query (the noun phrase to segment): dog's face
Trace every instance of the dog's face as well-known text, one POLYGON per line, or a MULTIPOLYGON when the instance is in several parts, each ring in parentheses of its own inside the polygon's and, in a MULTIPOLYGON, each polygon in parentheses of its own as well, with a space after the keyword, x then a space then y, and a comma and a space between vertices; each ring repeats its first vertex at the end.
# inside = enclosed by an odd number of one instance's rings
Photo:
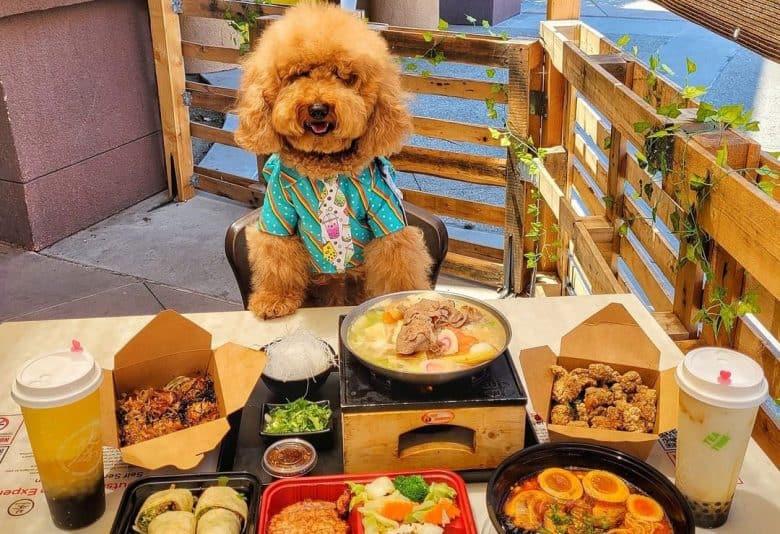
POLYGON ((240 124, 234 136, 240 145, 259 154, 280 153, 298 161, 322 161, 322 165, 313 164, 314 168, 329 169, 338 168, 339 162, 354 168, 378 156, 389 155, 399 150, 411 127, 411 120, 405 105, 405 96, 401 88, 398 65, 389 54, 385 40, 356 17, 336 6, 306 4, 289 10, 285 16, 265 30, 258 45, 245 62, 237 109, 240 124))
POLYGON ((316 58, 302 58, 316 61, 294 61, 282 67, 276 94, 268 94, 273 98, 271 121, 274 129, 292 149, 307 153, 332 154, 350 150, 357 139, 363 136, 376 102, 376 84, 367 79, 365 69, 361 69, 361 60, 346 55, 341 58, 318 63, 316 58))

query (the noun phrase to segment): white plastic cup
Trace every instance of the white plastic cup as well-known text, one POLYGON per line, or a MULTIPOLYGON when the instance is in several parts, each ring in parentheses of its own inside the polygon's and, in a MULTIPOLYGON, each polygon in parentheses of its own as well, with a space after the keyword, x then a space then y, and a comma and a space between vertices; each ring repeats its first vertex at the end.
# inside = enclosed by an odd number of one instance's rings
POLYGON ((768 383, 760 365, 747 356, 732 350, 715 347, 692 349, 677 367, 676 376, 680 391, 677 436, 677 450, 675 483, 691 505, 697 527, 716 528, 727 521, 738 478, 759 407, 768 395, 768 383))
POLYGON ((343 9, 347 10, 354 11, 357 9, 357 0, 340 0, 340 5, 343 9))
POLYGON ((29 439, 53 522, 57 527, 70 530, 87 526, 101 517, 105 509, 105 498, 99 397, 102 371, 91 355, 74 342, 73 349, 40 356, 25 363, 17 373, 11 392, 13 398, 21 407, 29 439))

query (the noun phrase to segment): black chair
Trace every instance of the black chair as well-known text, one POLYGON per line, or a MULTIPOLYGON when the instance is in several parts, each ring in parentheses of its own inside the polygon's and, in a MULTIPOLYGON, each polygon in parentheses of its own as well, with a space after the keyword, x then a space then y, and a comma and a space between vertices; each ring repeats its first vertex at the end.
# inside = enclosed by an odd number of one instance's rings
MULTIPOLYGON (((228 228, 225 239, 225 250, 227 258, 232 268, 246 309, 251 291, 251 271, 248 259, 247 244, 245 232, 247 226, 255 224, 259 216, 260 209, 256 209, 238 219, 228 228)), ((435 215, 423 209, 408 203, 404 201, 408 224, 419 228, 423 231, 424 237, 429 253, 433 259, 433 266, 430 276, 431 286, 435 287, 442 264, 448 249, 448 234, 444 223, 435 215)))

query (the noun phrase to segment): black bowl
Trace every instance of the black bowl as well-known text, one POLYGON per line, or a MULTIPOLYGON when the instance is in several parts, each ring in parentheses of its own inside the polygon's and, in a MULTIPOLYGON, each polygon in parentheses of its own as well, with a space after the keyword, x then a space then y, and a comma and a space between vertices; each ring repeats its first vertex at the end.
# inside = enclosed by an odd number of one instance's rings
MULTIPOLYGON (((334 370, 338 370, 338 363, 335 367, 331 367, 320 373, 309 378, 298 380, 283 381, 261 374, 261 378, 270 391, 274 393, 279 399, 290 401, 303 397, 309 397, 309 395, 319 390, 325 383, 330 375, 334 370)), ((328 349, 335 358, 336 354, 332 347, 326 343, 328 349)), ((263 347, 264 350, 280 340, 278 339, 263 347)))
POLYGON ((638 458, 608 447, 578 443, 546 443, 521 450, 504 460, 494 472, 488 484, 486 496, 489 517, 497 532, 502 533, 508 532, 500 520, 498 513, 503 507, 513 485, 525 478, 550 467, 594 469, 610 471, 636 487, 657 501, 665 511, 675 534, 695 534, 695 528, 693 514, 685 498, 668 478, 654 468, 638 458))
MULTIPOLYGON (((325 429, 318 431, 302 432, 280 433, 270 433, 264 431, 265 425, 265 415, 275 408, 284 405, 275 403, 264 403, 261 409, 261 424, 260 435, 262 436, 263 442, 267 445, 280 440, 290 438, 297 438, 306 440, 319 450, 331 447, 333 442, 333 416, 332 414, 325 429)), ((314 401, 318 404, 330 408, 330 403, 327 399, 322 401, 314 401)))

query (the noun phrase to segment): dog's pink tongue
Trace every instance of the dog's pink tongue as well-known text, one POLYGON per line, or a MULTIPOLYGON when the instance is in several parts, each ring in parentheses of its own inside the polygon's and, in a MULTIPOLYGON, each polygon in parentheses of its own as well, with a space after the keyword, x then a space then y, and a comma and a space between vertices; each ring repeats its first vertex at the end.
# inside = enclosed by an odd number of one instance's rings
POLYGON ((322 122, 324 123, 312 123, 311 126, 313 131, 317 134, 321 134, 326 132, 328 128, 328 123, 326 122, 322 122))

